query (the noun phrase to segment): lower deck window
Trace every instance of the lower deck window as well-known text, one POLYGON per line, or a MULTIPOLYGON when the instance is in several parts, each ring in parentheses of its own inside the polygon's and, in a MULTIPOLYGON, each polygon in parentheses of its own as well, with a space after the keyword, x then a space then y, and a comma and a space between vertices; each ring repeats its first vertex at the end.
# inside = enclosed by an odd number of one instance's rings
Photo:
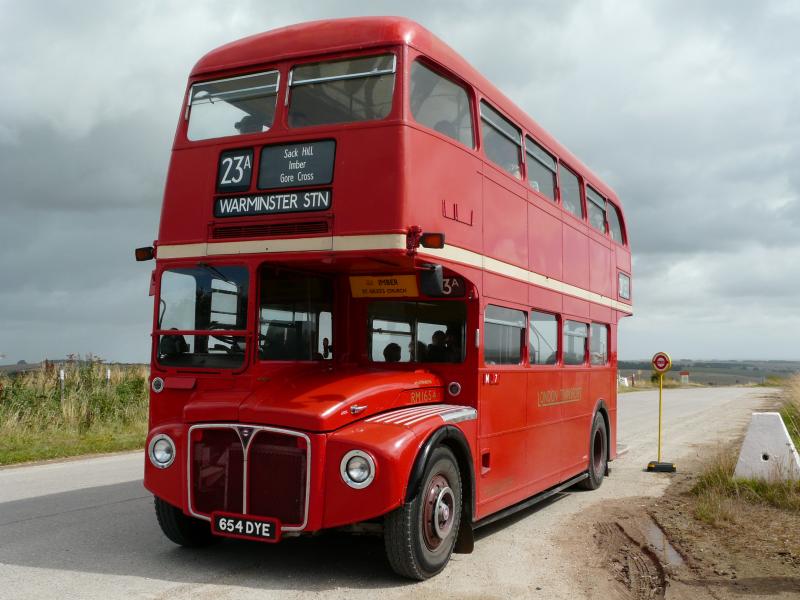
POLYGON ((371 360, 375 362, 459 363, 464 361, 465 346, 464 342, 466 315, 466 306, 460 302, 381 302, 372 302, 369 307, 369 348, 371 360))
POLYGON ((526 316, 522 311, 491 305, 486 307, 485 320, 484 345, 484 362, 489 365, 510 364, 519 364, 522 359, 522 350, 525 339, 526 316))
POLYGON ((588 326, 584 323, 566 320, 564 323, 563 336, 563 363, 566 365, 583 365, 586 359, 586 355, 588 334, 588 326))
POLYGON ((603 324, 592 323, 590 330, 590 361, 592 365, 603 365, 608 363, 608 326, 603 324))
POLYGON ((245 357, 245 331, 247 327, 247 316, 249 275, 246 267, 200 263, 196 265, 165 270, 161 276, 158 322, 159 335, 156 347, 157 360, 161 365, 174 367, 235 368, 243 366, 245 357))
POLYGON ((531 364, 542 365, 555 365, 557 360, 558 328, 558 322, 556 316, 548 313, 533 311, 530 314, 529 337, 529 360, 531 364))
POLYGON ((259 355, 262 360, 306 361, 331 359, 333 355, 332 318, 332 300, 333 287, 330 279, 316 275, 267 269, 262 272, 260 284, 261 303, 259 313, 259 355))

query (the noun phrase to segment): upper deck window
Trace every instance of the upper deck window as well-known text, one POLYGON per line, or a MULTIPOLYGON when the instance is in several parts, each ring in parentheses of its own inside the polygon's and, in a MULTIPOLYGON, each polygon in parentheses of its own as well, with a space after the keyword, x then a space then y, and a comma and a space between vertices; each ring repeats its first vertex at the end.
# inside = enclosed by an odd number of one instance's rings
POLYGON ((520 151, 522 144, 521 130, 502 116, 485 101, 481 101, 480 107, 481 115, 481 129, 485 153, 490 160, 517 178, 521 178, 520 157, 520 151))
POLYGON ((473 127, 469 97, 464 88, 423 65, 416 60, 411 67, 410 106, 413 117, 418 122, 471 148, 474 146, 473 127))
POLYGON ((383 119, 391 112, 397 58, 392 54, 301 65, 293 68, 288 82, 291 89, 288 118, 290 127, 301 127, 383 119))
POLYGON ((606 214, 605 199, 590 187, 587 187, 587 203, 589 222, 594 228, 601 232, 605 233, 606 214))
POLYGON ((526 151, 526 161, 529 184, 531 188, 552 200, 555 200, 556 175, 556 159, 540 146, 533 141, 530 137, 526 137, 525 147, 526 151))
POLYGON ((613 204, 609 202, 607 205, 607 214, 609 226, 609 234, 613 240, 620 244, 624 244, 624 239, 622 225, 619 213, 619 209, 613 204))
POLYGON ((279 78, 278 70, 194 84, 191 88, 189 98, 189 109, 188 138, 193 141, 267 131, 272 126, 274 118, 279 78))
POLYGON ((561 202, 564 208, 579 219, 583 219, 583 213, 580 188, 580 182, 577 176, 562 164, 559 164, 559 178, 561 202))

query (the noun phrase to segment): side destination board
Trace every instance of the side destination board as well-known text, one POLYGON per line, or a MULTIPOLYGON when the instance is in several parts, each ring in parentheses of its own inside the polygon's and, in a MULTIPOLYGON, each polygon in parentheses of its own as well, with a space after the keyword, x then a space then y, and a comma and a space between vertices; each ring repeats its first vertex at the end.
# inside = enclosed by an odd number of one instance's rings
POLYGON ((261 150, 258 180, 258 189, 270 189, 286 187, 297 187, 326 185, 332 182, 335 150, 335 140, 267 146, 261 150))
POLYGON ((415 275, 380 275, 378 276, 350 276, 350 281, 351 293, 354 298, 370 298, 417 297, 419 294, 417 283, 417 279, 415 275))
POLYGON ((218 218, 263 215, 299 212, 312 212, 330 210, 332 201, 332 192, 328 190, 315 190, 311 191, 295 191, 282 193, 260 194, 222 197, 216 198, 214 204, 214 215, 218 218))

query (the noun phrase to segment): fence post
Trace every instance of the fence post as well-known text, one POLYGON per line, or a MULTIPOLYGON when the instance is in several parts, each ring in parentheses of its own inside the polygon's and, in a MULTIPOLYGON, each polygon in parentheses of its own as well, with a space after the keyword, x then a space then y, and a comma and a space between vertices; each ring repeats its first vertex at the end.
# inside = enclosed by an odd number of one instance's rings
POLYGON ((60 389, 61 403, 63 406, 64 396, 65 377, 65 373, 64 369, 60 369, 59 371, 60 389))

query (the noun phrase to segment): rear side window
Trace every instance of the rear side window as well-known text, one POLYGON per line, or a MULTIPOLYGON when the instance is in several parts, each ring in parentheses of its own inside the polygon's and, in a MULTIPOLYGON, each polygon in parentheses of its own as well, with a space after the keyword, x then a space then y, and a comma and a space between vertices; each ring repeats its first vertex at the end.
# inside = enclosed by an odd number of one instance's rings
POLYGON ((583 365, 585 361, 586 350, 588 334, 588 326, 584 323, 566 320, 564 323, 563 340, 563 363, 566 365, 583 365))
POLYGON ((522 350, 524 342, 526 322, 525 312, 491 305, 486 308, 485 319, 485 330, 484 357, 485 363, 494 365, 505 364, 520 364, 522 357, 522 350))
POLYGON ((433 71, 416 60, 411 67, 410 107, 413 116, 416 121, 471 148, 474 147, 473 128, 469 98, 465 89, 433 71))
POLYGON ((555 200, 556 174, 556 161, 554 157, 533 141, 530 137, 526 137, 525 147, 526 151, 526 162, 529 184, 532 189, 544 195, 551 200, 555 200))
POLYGON ((590 361, 592 365, 605 365, 608 361, 608 326, 603 324, 592 323, 590 331, 590 361))
POLYGON ((569 212, 578 218, 583 219, 583 214, 580 190, 580 183, 578 177, 570 170, 560 164, 559 167, 559 174, 560 194, 563 207, 569 212))
POLYGON ((590 187, 587 187, 587 205, 589 221, 590 225, 599 231, 605 233, 606 214, 605 205, 605 199, 590 187))
POLYGON ((606 204, 608 208, 607 213, 609 228, 609 234, 612 239, 618 243, 624 244, 624 238, 622 226, 618 208, 610 202, 606 204))
POLYGON ((484 101, 481 101, 480 107, 481 115, 481 130, 484 148, 487 157, 501 168, 517 178, 521 178, 520 153, 522 143, 521 131, 484 101))
POLYGON ((558 327, 556 315, 534 311, 530 312, 529 331, 529 360, 531 364, 544 365, 550 365, 555 364, 557 359, 558 327))
POLYGON ((290 127, 299 127, 384 119, 391 110, 396 68, 396 57, 392 54, 302 65, 291 69, 289 83, 291 93, 288 116, 290 127))

